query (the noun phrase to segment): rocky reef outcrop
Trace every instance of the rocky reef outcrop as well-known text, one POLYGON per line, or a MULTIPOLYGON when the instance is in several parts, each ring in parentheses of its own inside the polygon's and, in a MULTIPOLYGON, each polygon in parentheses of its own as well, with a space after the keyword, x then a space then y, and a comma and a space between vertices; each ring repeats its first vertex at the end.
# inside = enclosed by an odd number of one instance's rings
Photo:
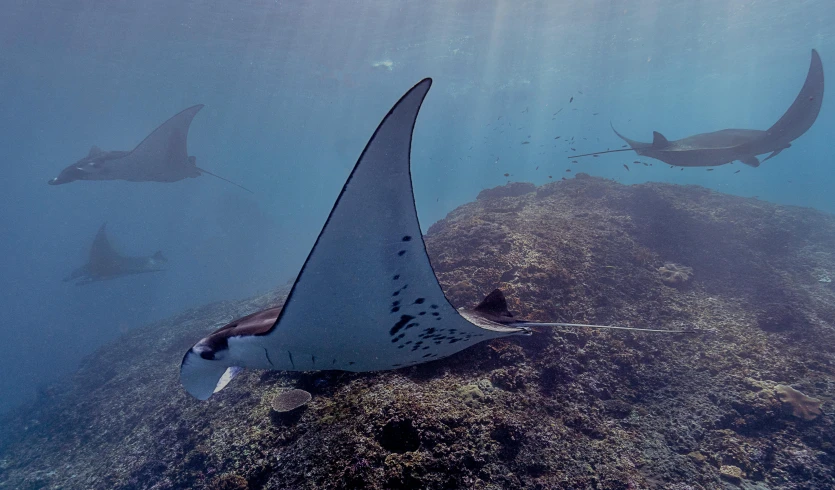
POLYGON ((485 342, 447 359, 397 371, 370 374, 246 372, 206 403, 193 400, 179 387, 178 368, 182 355, 195 340, 236 317, 280 303, 287 288, 244 302, 213 304, 134 331, 90 356, 72 379, 47 391, 35 404, 5 418, 0 449, 0 489, 217 489, 306 488, 643 489, 784 489, 835 488, 835 403, 835 288, 819 278, 835 273, 835 217, 815 211, 720 194, 699 187, 650 184, 627 186, 578 173, 576 178, 539 187, 517 184, 488 191, 431 227, 425 239, 438 276, 453 305, 472 306, 495 287, 503 288, 516 315, 538 320, 708 331, 697 335, 658 335, 635 332, 543 329, 532 336, 485 342), (290 388, 309 390, 314 398, 292 418, 270 416, 274 396, 290 388), (686 281, 669 282, 658 269, 674 263, 693 270, 686 281))

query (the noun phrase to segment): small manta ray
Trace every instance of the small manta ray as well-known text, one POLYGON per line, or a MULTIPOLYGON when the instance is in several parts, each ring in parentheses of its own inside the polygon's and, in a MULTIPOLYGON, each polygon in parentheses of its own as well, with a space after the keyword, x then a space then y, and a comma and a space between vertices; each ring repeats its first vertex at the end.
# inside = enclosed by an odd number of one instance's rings
POLYGON ((762 163, 756 156, 769 153, 763 162, 777 155, 791 146, 791 142, 803 135, 814 123, 820 111, 824 90, 824 79, 822 63, 817 51, 813 49, 811 63, 804 85, 793 103, 778 121, 767 130, 729 129, 700 134, 677 140, 669 140, 658 132, 653 132, 653 142, 649 143, 632 140, 622 135, 612 126, 614 133, 629 144, 630 148, 604 151, 567 157, 572 158, 623 151, 634 151, 639 155, 657 159, 674 166, 690 167, 723 165, 737 160, 752 167, 757 167, 762 163))
POLYGON ((55 178, 47 182, 51 185, 64 184, 78 180, 124 180, 134 182, 174 182, 188 178, 198 177, 204 173, 225 181, 249 192, 245 187, 196 166, 196 157, 187 155, 187 137, 190 125, 195 116, 204 106, 200 104, 184 110, 169 119, 158 127, 131 151, 104 151, 96 146, 92 147, 87 156, 67 167, 55 178))
POLYGON ((111 245, 106 234, 106 223, 100 227, 91 247, 88 263, 77 269, 64 280, 65 282, 80 279, 75 285, 85 285, 92 282, 106 280, 134 274, 164 271, 163 267, 167 260, 159 250, 153 256, 137 257, 128 257, 120 255, 111 245))
POLYGON ((430 264, 418 222, 410 171, 410 155, 413 129, 420 108, 432 82, 426 78, 406 93, 385 116, 358 159, 283 306, 267 309, 233 321, 196 343, 183 357, 179 376, 187 392, 203 401, 222 388, 243 368, 294 371, 339 370, 358 372, 390 370, 441 359, 482 341, 510 335, 530 334, 533 326, 576 326, 580 325, 529 322, 512 317, 501 290, 492 291, 474 310, 455 309, 446 298, 430 264))

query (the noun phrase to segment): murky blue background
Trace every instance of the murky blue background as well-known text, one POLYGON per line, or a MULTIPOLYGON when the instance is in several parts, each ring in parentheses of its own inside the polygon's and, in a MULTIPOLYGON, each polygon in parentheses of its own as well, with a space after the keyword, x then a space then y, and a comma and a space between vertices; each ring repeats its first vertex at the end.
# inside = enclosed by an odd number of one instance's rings
POLYGON ((2 293, 0 411, 30 398, 37 387, 72 372, 80 358, 125 330, 213 300, 244 298, 291 280, 306 256, 351 167, 377 124, 396 99, 423 76, 436 79, 417 124, 413 162, 417 206, 424 229, 458 205, 473 200, 480 190, 513 180, 541 184, 583 171, 627 184, 655 181, 702 185, 725 192, 835 212, 835 174, 830 147, 835 121, 832 92, 827 94, 818 122, 787 151, 755 170, 737 163, 715 169, 672 169, 660 163, 623 169, 636 155, 622 152, 568 166, 566 140, 574 135, 577 153, 621 146, 609 127, 609 120, 625 135, 648 142, 654 129, 673 139, 728 127, 767 129, 789 107, 804 81, 812 48, 818 48, 830 80, 835 66, 835 5, 830 1, 482 1, 146 2, 100 1, 28 2, 0 1, 0 187, 0 289, 2 293), (96 145, 106 150, 130 150, 165 119, 196 103, 207 104, 192 123, 188 147, 200 166, 255 190, 254 196, 209 176, 173 183, 77 182, 55 188, 45 183, 96 145), (169 270, 78 287, 61 280, 85 261, 95 230, 106 220, 111 240, 124 254, 145 255, 161 249, 169 259, 169 270))

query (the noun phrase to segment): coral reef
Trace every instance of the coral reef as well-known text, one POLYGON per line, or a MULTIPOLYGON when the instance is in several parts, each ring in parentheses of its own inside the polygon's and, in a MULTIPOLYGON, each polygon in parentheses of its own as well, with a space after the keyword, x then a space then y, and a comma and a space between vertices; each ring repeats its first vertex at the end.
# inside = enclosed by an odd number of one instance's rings
POLYGON ((0 489, 60 489, 424 489, 782 489, 835 488, 835 422, 832 415, 835 362, 835 289, 815 277, 814 271, 835 271, 835 218, 819 212, 720 194, 699 187, 650 184, 627 186, 579 173, 576 178, 540 186, 502 186, 455 210, 430 228, 425 240, 436 272, 453 305, 472 306, 496 286, 505 289, 512 312, 530 319, 667 328, 695 327, 714 331, 711 335, 660 336, 633 332, 545 329, 532 335, 480 344, 446 359, 398 371, 363 374, 336 372, 294 373, 245 371, 206 403, 191 399, 178 384, 178 362, 193 342, 228 321, 261 308, 282 304, 287 287, 247 301, 215 303, 130 332, 87 358, 74 377, 45 391, 36 403, 7 416, 0 425, 0 489), (275 395, 292 387, 309 391, 314 397, 294 419, 273 420, 271 405, 275 395), (777 386, 790 385, 821 402, 821 413, 811 421, 795 415, 777 386), (698 270, 683 288, 669 288, 657 271, 660 258, 698 270))

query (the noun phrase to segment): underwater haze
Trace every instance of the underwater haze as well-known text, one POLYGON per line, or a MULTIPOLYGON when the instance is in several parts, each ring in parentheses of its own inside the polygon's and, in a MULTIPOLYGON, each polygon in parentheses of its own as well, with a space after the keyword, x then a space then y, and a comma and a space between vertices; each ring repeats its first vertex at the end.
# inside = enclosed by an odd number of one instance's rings
POLYGON ((543 185, 581 172, 627 184, 650 182, 699 185, 725 193, 835 213, 835 175, 831 147, 835 126, 832 95, 826 94, 817 122, 787 149, 756 169, 738 162, 714 168, 678 168, 627 152, 570 160, 567 156, 622 147, 609 122, 628 137, 650 142, 655 130, 672 140, 725 128, 767 129, 787 110, 803 84, 813 48, 820 53, 825 71, 835 64, 835 8, 831 1, 475 1, 149 2, 101 1, 30 2, 4 1, 0 25, 0 144, 3 151, 0 259, 3 355, 0 359, 0 411, 16 407, 74 372, 82 358, 133 329, 210 302, 239 300, 293 281, 366 141, 393 102, 420 79, 431 76, 435 83, 416 125, 412 161, 416 205, 423 230, 486 189, 517 181, 543 185), (202 168, 253 190, 249 193, 209 175, 173 182, 79 181, 57 186, 47 185, 62 169, 87 155, 93 144, 105 150, 130 150, 166 119, 195 104, 205 104, 188 131, 188 152, 202 168), (62 280, 86 262, 94 236, 104 222, 112 245, 123 255, 149 256, 160 250, 167 259, 164 271, 129 276, 78 286, 62 280))

